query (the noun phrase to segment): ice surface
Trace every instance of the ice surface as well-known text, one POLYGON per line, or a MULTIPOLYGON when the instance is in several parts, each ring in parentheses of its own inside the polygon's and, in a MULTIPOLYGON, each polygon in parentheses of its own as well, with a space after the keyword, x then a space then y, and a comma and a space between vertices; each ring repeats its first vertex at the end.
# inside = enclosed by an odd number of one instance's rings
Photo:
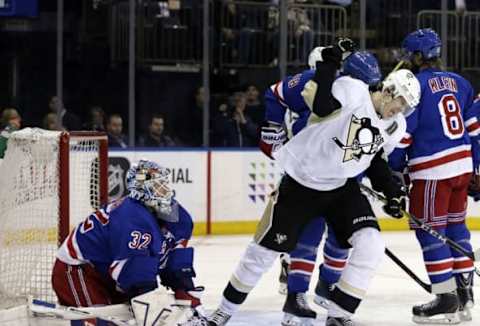
MULTIPOLYGON (((375 277, 366 298, 362 303, 354 317, 354 321, 359 325, 378 326, 394 326, 417 325, 411 321, 411 305, 428 301, 433 297, 413 281, 385 255, 385 260, 375 277)), ((191 243, 196 249, 195 256, 195 263, 197 274, 196 283, 206 287, 203 297, 204 306, 209 310, 215 309, 220 301, 222 292, 245 248, 253 236, 213 236, 194 238, 191 243)), ((284 296, 278 294, 278 280, 279 266, 278 261, 270 271, 265 274, 257 286, 250 294, 238 313, 231 320, 228 326, 255 326, 280 325, 284 296)), ((429 282, 424 267, 419 246, 413 232, 384 232, 383 236, 389 249, 420 276, 425 282, 429 282)), ((318 312, 317 325, 324 325, 327 312, 313 303, 313 290, 318 275, 316 269, 312 278, 309 295, 311 307, 318 312)), ((461 323, 463 325, 480 325, 480 303, 472 309, 473 321, 461 323)), ((480 248, 480 232, 472 232, 472 243, 475 249, 480 248)), ((477 276, 474 290, 478 302, 480 290, 479 280, 477 276)), ((319 261, 323 258, 320 254, 319 261)))

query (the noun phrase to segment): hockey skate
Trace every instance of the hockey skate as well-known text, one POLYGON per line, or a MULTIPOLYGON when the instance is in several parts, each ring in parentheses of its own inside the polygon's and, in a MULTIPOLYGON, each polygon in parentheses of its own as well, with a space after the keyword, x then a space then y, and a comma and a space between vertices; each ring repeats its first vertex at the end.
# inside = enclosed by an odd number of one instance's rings
POLYGON ((331 294, 334 288, 334 286, 335 285, 326 283, 320 276, 317 283, 317 284, 315 288, 315 293, 314 302, 327 310, 330 303, 331 298, 331 294))
POLYGON ((289 262, 289 258, 288 254, 283 254, 280 256, 280 260, 281 268, 279 278, 279 293, 283 295, 287 295, 288 291, 288 272, 290 263, 289 262))
POLYGON ((456 293, 452 292, 450 293, 438 294, 434 300, 425 304, 414 306, 412 310, 413 314, 413 322, 420 324, 456 324, 460 323, 460 319, 457 313, 459 306, 458 299, 456 293))
POLYGON ((283 307, 284 316, 281 324, 284 326, 311 326, 316 318, 317 313, 309 307, 305 293, 288 293, 285 303, 283 307))
POLYGON ((473 286, 473 273, 466 273, 462 274, 458 274, 456 277, 457 285, 458 285, 457 292, 459 303, 459 307, 458 314, 461 321, 471 321, 472 319, 470 310, 474 305, 474 298, 472 284, 473 286))
POLYGON ((326 321, 326 326, 355 326, 352 320, 347 318, 333 317, 328 317, 326 321))
POLYGON ((231 315, 219 309, 216 309, 213 313, 213 314, 208 317, 208 322, 209 320, 208 326, 221 326, 226 325, 229 320, 231 317, 231 315))

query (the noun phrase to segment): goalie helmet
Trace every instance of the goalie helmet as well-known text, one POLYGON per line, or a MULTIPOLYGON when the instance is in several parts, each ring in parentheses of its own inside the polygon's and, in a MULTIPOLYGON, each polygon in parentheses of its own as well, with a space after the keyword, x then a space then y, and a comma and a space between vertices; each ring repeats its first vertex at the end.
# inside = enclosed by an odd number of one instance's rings
POLYGON ((175 222, 178 218, 178 214, 175 214, 175 210, 174 191, 170 189, 169 185, 170 171, 154 162, 146 160, 141 160, 135 164, 128 170, 126 178, 127 182, 128 196, 132 198, 140 201, 149 207, 153 208, 157 213, 157 217, 167 221, 175 222))
POLYGON ((361 80, 370 86, 374 86, 378 84, 381 80, 382 76, 378 62, 374 55, 369 52, 365 51, 359 51, 354 53, 347 57, 343 64, 342 75, 348 75, 356 79, 361 80))
POLYGON ((419 103, 421 95, 421 89, 420 84, 418 80, 410 70, 406 69, 400 69, 389 74, 383 82, 382 92, 384 92, 388 90, 393 94, 393 98, 403 97, 410 109, 405 111, 404 113, 407 117, 419 103))
POLYGON ((419 52, 422 54, 423 58, 427 60, 435 58, 440 57, 442 44, 441 40, 439 36, 434 30, 429 28, 419 29, 411 33, 403 40, 402 45, 403 50, 406 52, 407 58, 411 58, 414 53, 419 52))

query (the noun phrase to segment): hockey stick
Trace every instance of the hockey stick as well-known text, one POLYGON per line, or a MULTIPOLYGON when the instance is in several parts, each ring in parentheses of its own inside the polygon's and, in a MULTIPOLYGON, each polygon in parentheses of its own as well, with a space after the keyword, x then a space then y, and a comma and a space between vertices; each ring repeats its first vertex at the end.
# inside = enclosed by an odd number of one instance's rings
POLYGON ((36 299, 29 299, 28 309, 37 317, 50 317, 67 320, 81 320, 98 318, 115 324, 119 326, 129 326, 136 325, 135 321, 128 305, 120 304, 101 307, 68 307, 43 301, 36 299), (121 318, 109 315, 115 313, 125 315, 129 315, 133 318, 130 320, 125 320, 121 318))
POLYGON ((429 293, 433 293, 432 292, 431 284, 428 284, 423 281, 410 269, 397 257, 387 248, 385 248, 385 254, 395 263, 407 274, 419 285, 426 291, 429 293))
MULTIPOLYGON (((424 223, 419 219, 413 215, 406 211, 402 210, 403 215, 407 217, 420 227, 423 230, 444 243, 448 245, 453 249, 467 257, 476 262, 480 261, 480 249, 473 252, 469 251, 465 249, 456 242, 445 236, 441 234, 434 229, 424 223)), ((361 183, 359 183, 360 188, 369 195, 384 203, 388 202, 385 197, 361 183)), ((476 270, 476 273, 480 276, 479 270, 476 270)))

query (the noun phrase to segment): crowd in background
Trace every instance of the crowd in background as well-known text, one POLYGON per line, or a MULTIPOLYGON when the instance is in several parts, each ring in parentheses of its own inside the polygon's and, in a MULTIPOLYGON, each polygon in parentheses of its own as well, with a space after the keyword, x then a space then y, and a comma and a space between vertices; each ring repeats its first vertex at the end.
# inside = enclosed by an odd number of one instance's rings
MULTIPOLYGON (((258 131, 264 117, 264 107, 260 92, 256 86, 249 85, 243 89, 235 92, 231 95, 225 94, 216 94, 213 98, 210 115, 209 128, 211 146, 220 147, 253 147, 257 146, 259 135, 258 131)), ((31 127, 38 127, 48 130, 60 130, 73 131, 82 130, 107 132, 110 147, 126 148, 130 145, 126 134, 125 119, 121 114, 116 112, 107 114, 102 107, 94 105, 89 108, 87 114, 87 118, 84 122, 74 113, 68 110, 66 105, 56 96, 49 98, 48 109, 42 121, 42 125, 31 127), (61 128, 57 124, 57 111, 61 114, 61 128)), ((192 105, 189 118, 178 131, 168 127, 169 122, 161 112, 152 112, 147 125, 141 130, 137 130, 137 137, 134 146, 141 147, 172 147, 176 146, 189 147, 203 146, 203 119, 204 91, 203 87, 198 87, 192 97, 192 105)), ((22 127, 20 113, 14 108, 6 108, 1 110, 0 126, 0 158, 2 158, 8 134, 22 127)))
MULTIPOLYGON (((17 40, 8 54, 19 66, 17 95, 7 94, 8 87, 3 87, 4 93, 0 93, 0 154, 9 133, 22 127, 22 115, 25 126, 54 130, 58 128, 56 112, 60 112, 61 129, 106 131, 111 147, 125 148, 129 146, 146 147, 198 147, 203 145, 204 90, 200 85, 200 73, 192 77, 184 72, 149 74, 147 65, 137 69, 137 92, 135 138, 133 145, 126 136, 129 125, 128 116, 127 75, 120 59, 115 56, 115 46, 111 44, 105 17, 107 5, 126 1, 98 1, 98 7, 79 13, 79 8, 69 8, 74 2, 67 4, 66 16, 78 13, 68 22, 85 22, 85 29, 72 28, 75 24, 66 24, 64 104, 55 96, 45 99, 55 86, 54 54, 55 42, 46 47, 48 37, 41 41, 42 51, 31 51, 30 47, 37 38, 35 33, 28 39, 28 32, 21 33, 0 31, 5 41, 17 40), (33 87, 36 77, 42 81, 41 85, 33 87)), ((256 147, 258 142, 258 131, 264 116, 263 91, 280 76, 274 68, 278 66, 279 0, 244 1, 240 0, 212 0, 212 67, 209 130, 209 145, 216 147, 256 147), (277 44, 264 51, 265 44, 277 44)), ((145 19, 145 35, 156 26, 161 29, 153 31, 166 38, 155 39, 161 48, 149 47, 166 57, 144 57, 159 60, 160 64, 168 65, 171 58, 197 63, 202 53, 201 37, 195 38, 202 33, 201 18, 199 6, 204 1, 190 0, 160 0, 142 2, 153 8, 145 19), (177 42, 183 47, 178 53, 173 51, 177 42), (162 46, 170 52, 161 52, 162 46)), ((304 69, 309 51, 318 44, 325 23, 323 17, 313 15, 316 10, 307 10, 309 5, 338 5, 352 12, 359 4, 359 0, 288 0, 289 10, 287 14, 289 74, 295 69, 304 69)), ((397 31, 390 22, 397 19, 402 29, 407 28, 400 10, 389 10, 390 6, 401 1, 367 0, 367 47, 385 64, 384 56, 381 47, 388 47, 388 42, 378 45, 380 39, 369 37, 369 30, 379 34, 388 30, 402 38, 405 30, 397 31), (384 15, 388 11, 392 16, 384 15)), ((457 10, 480 10, 480 0, 449 0, 449 8, 457 10)), ((424 9, 440 9, 440 1, 433 0, 415 1, 408 1, 412 13, 424 9)), ((356 14, 349 14, 347 27, 353 36, 357 30, 356 14)), ((0 79, 7 86, 11 85, 9 74, 4 74, 0 79)), ((44 12, 51 13, 57 8, 45 5, 44 12)), ((391 39, 390 43, 398 47, 399 41, 391 39)), ((6 54, 9 43, 2 49, 6 54)))

